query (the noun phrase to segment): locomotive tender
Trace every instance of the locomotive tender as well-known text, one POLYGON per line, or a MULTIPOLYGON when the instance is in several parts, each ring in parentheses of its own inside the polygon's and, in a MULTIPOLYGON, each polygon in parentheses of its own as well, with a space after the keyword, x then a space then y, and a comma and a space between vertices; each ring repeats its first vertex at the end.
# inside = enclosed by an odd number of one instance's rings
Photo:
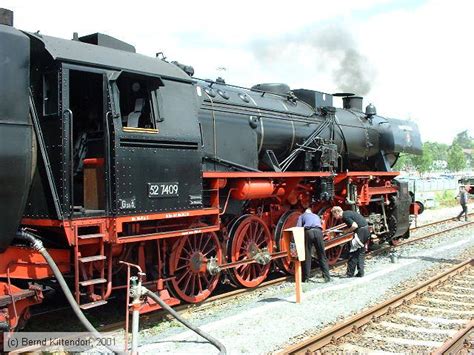
MULTIPOLYGON (((29 307, 42 301, 43 282, 53 276, 41 255, 14 238, 19 229, 32 231, 39 236, 63 274, 70 276, 70 286, 81 309, 103 306, 114 290, 123 289, 126 282, 119 260, 140 264, 147 276, 146 283, 170 305, 186 302, 200 302, 208 297, 221 279, 246 287, 255 287, 264 280, 272 267, 291 273, 292 265, 283 255, 282 230, 295 225, 304 208, 311 206, 321 214, 325 229, 333 225, 329 209, 334 205, 357 209, 367 217, 379 241, 395 241, 408 235, 410 210, 413 206, 406 184, 393 179, 399 174, 390 170, 401 152, 417 154, 422 151, 418 128, 413 122, 377 116, 373 105, 362 111, 362 98, 345 95, 343 109, 333 108, 332 95, 304 89, 291 91, 285 84, 261 84, 249 89, 228 85, 222 80, 199 80, 192 77, 192 68, 135 53, 133 46, 103 34, 97 34, 66 40, 14 29, 9 11, 2 10, 0 29, 0 178, 3 187, 0 191, 0 323, 5 330, 17 329, 29 315, 29 307)), ((326 248, 331 263, 336 262, 349 239, 327 235, 326 248)), ((159 308, 156 304, 148 303, 142 313, 159 308)))

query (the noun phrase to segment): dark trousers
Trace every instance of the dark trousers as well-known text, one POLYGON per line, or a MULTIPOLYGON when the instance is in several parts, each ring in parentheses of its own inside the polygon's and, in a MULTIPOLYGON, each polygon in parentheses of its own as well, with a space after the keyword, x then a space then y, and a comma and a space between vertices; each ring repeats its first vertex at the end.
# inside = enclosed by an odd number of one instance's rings
POLYGON ((319 261, 322 272, 324 278, 330 278, 328 260, 326 256, 324 247, 323 234, 321 228, 314 228, 305 230, 305 259, 303 271, 303 280, 305 280, 310 276, 311 268, 311 249, 314 244, 319 261))
POLYGON ((468 219, 468 211, 467 204, 461 204, 462 210, 458 216, 457 217, 458 220, 460 220, 461 216, 464 214, 466 222, 468 219))
MULTIPOLYGON (((365 246, 364 246, 354 251, 349 254, 346 274, 352 277, 355 273, 357 268, 357 276, 364 276, 365 252, 365 246)), ((361 242, 365 244, 369 240, 370 235, 368 227, 363 227, 356 230, 357 235, 361 242)))
POLYGON ((357 268, 357 275, 360 276, 364 276, 365 251, 365 247, 363 247, 358 249, 353 252, 349 253, 346 275, 353 277, 357 268))

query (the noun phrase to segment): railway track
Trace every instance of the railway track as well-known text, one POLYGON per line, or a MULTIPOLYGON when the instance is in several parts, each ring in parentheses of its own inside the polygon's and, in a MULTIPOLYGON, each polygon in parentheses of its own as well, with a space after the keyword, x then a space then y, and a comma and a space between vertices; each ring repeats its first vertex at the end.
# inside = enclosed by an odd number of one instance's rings
MULTIPOLYGON (((207 300, 200 304, 184 304, 174 307, 178 313, 194 310, 203 310, 211 307, 217 302, 222 302, 229 299, 255 291, 255 289, 262 289, 292 281, 294 280, 294 276, 283 276, 264 282, 256 288, 242 288, 209 297, 207 300)), ((435 232, 415 238, 411 238, 404 241, 395 246, 385 246, 379 249, 374 250, 367 254, 367 258, 369 258, 395 249, 400 246, 415 243, 439 234, 445 233, 449 231, 468 226, 474 223, 473 221, 461 224, 456 224, 445 230, 435 232)), ((167 316, 166 312, 158 311, 145 316, 147 322, 156 322, 167 316)), ((124 324, 123 322, 118 322, 116 323, 102 326, 97 330, 104 331, 111 331, 123 328, 124 324)), ((444 223, 452 221, 452 217, 417 227, 417 229, 444 223)), ((339 261, 331 267, 332 271, 346 265, 346 260, 339 261)))
POLYGON ((443 353, 452 347, 462 348, 473 345, 472 341, 473 337, 472 331, 474 312, 474 259, 470 259, 455 266, 449 270, 425 282, 367 310, 320 332, 316 335, 283 350, 282 354, 305 354, 317 352, 326 353, 341 352, 358 353, 365 353, 381 351, 426 353, 432 351, 443 353))
POLYGON ((452 354, 470 354, 474 353, 474 320, 470 320, 472 321, 469 323, 455 334, 452 336, 451 340, 446 342, 439 348, 433 352, 433 355, 452 354))
MULTIPOLYGON (((451 217, 445 219, 431 222, 423 224, 424 225, 417 226, 410 228, 410 231, 414 231, 417 230, 431 226, 448 222, 456 222, 456 221, 455 217, 451 217)), ((471 219, 474 215, 474 213, 469 213, 468 215, 471 219)))
MULTIPOLYGON (((293 281, 293 276, 286 275, 277 277, 271 280, 265 281, 256 288, 241 288, 215 295, 210 297, 203 302, 198 304, 184 304, 173 307, 177 312, 182 313, 192 311, 200 311, 211 307, 216 303, 221 302, 252 292, 256 289, 260 290, 287 282, 293 281)), ((463 223, 453 222, 454 226, 448 226, 449 228, 438 231, 414 238, 407 239, 395 246, 388 245, 372 251, 367 254, 367 258, 391 251, 401 246, 418 242, 423 240, 458 228, 462 228, 473 224, 474 222, 463 223)), ((119 330, 124 328, 124 321, 114 322, 97 326, 97 329, 102 332, 107 332, 119 330)), ((168 315, 163 311, 156 311, 156 312, 142 316, 144 323, 156 323, 168 315)), ((426 227, 433 226, 439 224, 448 223, 454 219, 451 218, 433 222, 419 226, 412 230, 420 230, 426 227)), ((56 312, 55 309, 50 311, 41 311, 31 316, 36 317, 44 317, 56 312)), ((346 260, 341 260, 332 266, 333 271, 346 265, 346 260)), ((65 307, 60 309, 62 312, 70 307, 65 307)))

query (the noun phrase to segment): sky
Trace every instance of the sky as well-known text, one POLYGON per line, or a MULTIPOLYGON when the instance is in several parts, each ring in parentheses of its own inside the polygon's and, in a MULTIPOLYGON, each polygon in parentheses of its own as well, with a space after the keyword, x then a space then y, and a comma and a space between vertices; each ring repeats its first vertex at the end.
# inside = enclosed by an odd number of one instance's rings
MULTIPOLYGON (((284 82, 294 89, 303 88, 331 93, 340 92, 353 92, 364 97, 364 106, 372 102, 381 116, 413 120, 418 124, 423 140, 450 144, 457 133, 466 130, 474 137, 474 113, 469 103, 474 103, 472 89, 474 81, 474 18, 474 2, 467 0, 430 0, 286 1, 243 0, 235 1, 158 1, 122 0, 110 1, 2 0, 0 6, 14 11, 14 26, 20 29, 70 39, 75 31, 81 36, 101 31, 134 45, 139 53, 153 56, 162 51, 169 61, 175 60, 194 67, 196 77, 214 79, 221 75, 229 84, 247 87, 266 82, 284 82)), ((335 106, 342 106, 337 98, 335 106)))

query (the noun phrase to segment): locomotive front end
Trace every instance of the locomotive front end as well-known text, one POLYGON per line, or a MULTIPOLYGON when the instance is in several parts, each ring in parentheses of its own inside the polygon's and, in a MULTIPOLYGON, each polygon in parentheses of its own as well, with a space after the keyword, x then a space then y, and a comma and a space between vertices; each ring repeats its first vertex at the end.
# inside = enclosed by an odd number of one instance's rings
POLYGON ((396 119, 387 117, 384 129, 381 132, 381 148, 398 156, 399 153, 407 153, 421 156, 423 147, 418 126, 415 122, 408 120, 396 119))
POLYGON ((34 135, 29 113, 29 78, 30 46, 28 37, 21 32, 12 27, 13 23, 13 14, 10 10, 0 9, 0 76, 1 80, 0 85, 0 181, 2 185, 0 192, 0 252, 9 246, 19 225, 28 195, 35 164, 34 143, 34 135))

